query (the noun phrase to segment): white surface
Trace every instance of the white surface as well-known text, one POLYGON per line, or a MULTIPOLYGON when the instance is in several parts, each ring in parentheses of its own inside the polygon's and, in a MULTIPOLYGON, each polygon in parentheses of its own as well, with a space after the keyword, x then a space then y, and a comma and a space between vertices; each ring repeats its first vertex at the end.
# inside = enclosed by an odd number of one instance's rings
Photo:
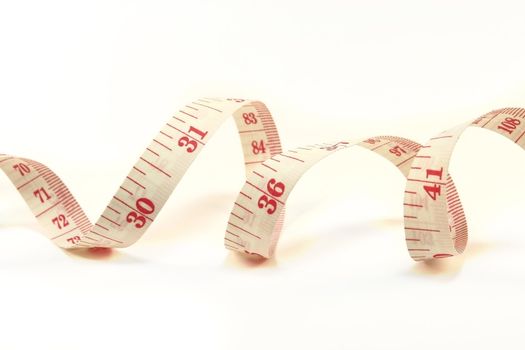
MULTIPOLYGON (((227 124, 205 149, 145 237, 134 246, 105 258, 81 257, 57 249, 44 238, 26 206, 4 176, 0 184, 0 349, 64 349, 113 348, 302 349, 522 348, 525 237, 523 231, 525 153, 507 141, 481 130, 468 131, 452 161, 455 178, 469 220, 471 241, 463 257, 428 265, 412 263, 405 251, 401 203, 404 184, 402 176, 382 159, 363 150, 341 152, 310 172, 290 197, 286 226, 275 259, 256 266, 221 248, 227 216, 243 180, 242 157, 232 122, 227 124)), ((263 1, 180 1, 2 2, 0 6, 0 152, 34 158, 52 167, 69 186, 92 220, 96 219, 144 147, 177 107, 200 96, 227 96, 257 98, 267 103, 276 119, 285 149, 313 142, 387 134, 401 135, 422 142, 444 129, 499 107, 525 106, 524 33, 523 8, 519 2, 424 1, 263 1)))

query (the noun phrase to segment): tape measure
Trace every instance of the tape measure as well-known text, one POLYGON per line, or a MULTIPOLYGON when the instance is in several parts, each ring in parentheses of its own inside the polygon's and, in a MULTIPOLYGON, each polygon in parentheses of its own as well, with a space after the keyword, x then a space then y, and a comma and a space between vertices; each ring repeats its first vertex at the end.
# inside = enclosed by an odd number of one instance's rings
POLYGON ((466 247, 468 235, 467 223, 459 197, 448 169, 451 156, 458 139, 467 127, 472 126, 484 128, 501 134, 525 149, 525 109, 517 108, 506 108, 491 112, 475 120, 447 130, 430 139, 427 144, 421 145, 411 140, 390 136, 379 136, 356 142, 347 140, 331 144, 316 144, 298 148, 270 157, 248 175, 246 182, 237 198, 229 219, 224 241, 226 248, 267 258, 273 257, 282 227, 285 203, 293 188, 306 171, 321 160, 338 151, 357 145, 370 150, 384 157, 400 170, 407 180, 403 203, 404 209, 404 227, 407 247, 411 257, 417 261, 450 257, 462 253, 466 247))
POLYGON ((477 126, 501 134, 520 146, 525 148, 525 108, 506 108, 491 112, 475 120, 447 130, 432 138, 424 145, 396 136, 379 136, 360 141, 345 141, 309 145, 283 152, 276 126, 266 106, 261 102, 253 100, 204 98, 187 104, 168 121, 139 158, 96 223, 91 223, 69 190, 56 174, 43 164, 30 159, 0 154, 0 167, 16 187, 43 228, 46 235, 58 246, 66 249, 100 247, 126 247, 136 242, 150 226, 185 173, 212 135, 230 115, 234 118, 240 137, 245 161, 246 181, 235 202, 228 221, 224 242, 227 249, 268 258, 273 257, 283 224, 286 201, 295 185, 308 169, 331 154, 356 145, 370 150, 384 157, 400 170, 407 180, 403 204, 406 244, 411 257, 417 261, 449 257, 459 254, 466 248, 468 233, 467 224, 459 197, 448 169, 451 156, 458 139, 468 126, 477 126))
POLYGON ((60 247, 68 249, 98 247, 126 247, 136 242, 145 232, 155 219, 186 171, 213 134, 229 116, 233 117, 237 126, 244 154, 245 165, 247 173, 268 158, 281 152, 281 145, 276 127, 266 106, 262 102, 239 99, 223 99, 205 98, 189 103, 172 116, 142 154, 127 176, 98 220, 93 226, 69 190, 56 174, 43 164, 30 159, 0 154, 0 166, 15 186, 43 228, 47 237, 60 247))

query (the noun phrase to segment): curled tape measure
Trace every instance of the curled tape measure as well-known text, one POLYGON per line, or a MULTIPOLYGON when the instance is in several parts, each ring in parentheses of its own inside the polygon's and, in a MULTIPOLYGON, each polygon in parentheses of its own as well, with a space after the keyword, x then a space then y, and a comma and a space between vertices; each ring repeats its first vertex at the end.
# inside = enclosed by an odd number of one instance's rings
POLYGON ((126 247, 136 242, 152 223, 188 168, 213 134, 228 116, 232 116, 236 122, 243 150, 247 180, 235 202, 228 221, 224 242, 227 249, 269 258, 274 254, 284 219, 285 203, 294 186, 305 172, 316 163, 335 152, 357 145, 368 149, 384 157, 400 170, 407 180, 403 205, 406 241, 410 256, 417 261, 454 256, 463 252, 467 243, 467 224, 459 197, 448 169, 450 158, 458 138, 467 127, 476 126, 494 131, 525 148, 525 109, 509 108, 493 111, 473 121, 445 131, 433 138, 425 146, 407 139, 391 136, 379 136, 359 142, 347 141, 311 145, 283 152, 276 127, 266 106, 262 102, 239 99, 204 98, 186 105, 170 119, 140 157, 96 223, 92 224, 60 178, 45 165, 29 159, 0 154, 0 167, 13 183, 43 227, 47 236, 58 246, 66 249, 100 247, 126 247))
POLYGON ((238 99, 200 99, 185 106, 168 121, 142 154, 94 226, 89 220, 69 190, 56 174, 44 165, 33 160, 5 155, 0 155, 0 167, 7 175, 29 206, 35 216, 43 227, 47 236, 58 246, 64 248, 116 247, 126 247, 136 242, 145 232, 154 220, 186 171, 210 138, 228 116, 233 116, 239 132, 244 153, 247 174, 264 160, 281 152, 281 146, 277 130, 269 112, 261 102, 238 99))
POLYGON ((417 261, 454 256, 463 252, 467 243, 467 224, 459 197, 448 169, 451 156, 456 142, 465 129, 471 125, 491 130, 504 136, 525 148, 525 109, 517 108, 507 108, 491 112, 473 121, 445 131, 434 137, 424 146, 406 139, 389 136, 379 136, 359 142, 344 141, 332 144, 318 144, 301 147, 273 156, 265 161, 250 174, 236 201, 228 222, 228 226, 225 236, 225 246, 229 249, 270 258, 274 253, 282 226, 283 212, 287 198, 298 181, 307 170, 322 159, 340 150, 356 145, 366 148, 386 158, 403 173, 407 180, 404 198, 404 222, 407 247, 411 257, 417 261))

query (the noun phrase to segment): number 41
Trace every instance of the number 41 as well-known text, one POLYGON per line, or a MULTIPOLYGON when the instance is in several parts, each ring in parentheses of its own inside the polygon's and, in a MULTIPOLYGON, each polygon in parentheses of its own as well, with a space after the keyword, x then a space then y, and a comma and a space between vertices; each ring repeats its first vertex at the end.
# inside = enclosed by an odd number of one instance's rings
MULTIPOLYGON (((431 186, 427 185, 423 186, 424 189, 429 196, 434 200, 436 200, 438 195, 441 195, 441 185, 436 183, 435 183, 431 186)), ((439 170, 426 169, 426 177, 427 179, 432 176, 437 177, 441 180, 442 180, 443 171, 443 167, 439 170)))

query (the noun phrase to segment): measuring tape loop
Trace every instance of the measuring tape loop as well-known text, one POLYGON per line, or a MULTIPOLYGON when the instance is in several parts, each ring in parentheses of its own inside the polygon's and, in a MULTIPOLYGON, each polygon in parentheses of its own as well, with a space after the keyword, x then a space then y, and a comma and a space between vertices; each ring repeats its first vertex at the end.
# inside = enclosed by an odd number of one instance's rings
POLYGON ((43 226, 45 234, 58 246, 66 249, 98 247, 126 247, 136 242, 145 232, 155 219, 169 197, 191 164, 216 130, 230 115, 234 118, 241 141, 247 174, 260 163, 272 156, 282 152, 278 131, 266 106, 262 102, 239 99, 226 99, 204 98, 189 103, 172 116, 142 154, 127 176, 98 220, 93 226, 69 190, 56 174, 43 164, 29 159, 0 154, 0 167, 18 190, 39 222, 43 226))
POLYGON ((281 214, 284 210, 287 199, 300 178, 313 166, 330 155, 353 146, 361 146, 378 154, 385 158, 398 168, 405 177, 409 174, 411 162, 421 148, 420 144, 407 139, 391 136, 377 136, 360 142, 348 141, 310 145, 298 148, 273 156, 251 171, 244 186, 236 200, 229 219, 225 237, 225 245, 228 249, 269 258, 273 256, 283 223, 283 218, 281 214))
POLYGON ((459 196, 448 170, 449 161, 458 138, 467 127, 475 126, 494 131, 525 147, 525 125, 523 121, 525 109, 517 108, 506 108, 491 112, 471 122, 463 124, 443 132, 432 138, 423 146, 413 141, 391 136, 379 136, 359 142, 344 141, 331 144, 318 144, 301 147, 273 156, 264 162, 249 174, 231 212, 225 236, 225 245, 228 249, 269 258, 274 254, 283 222, 281 213, 292 190, 305 172, 321 160, 338 151, 356 145, 366 148, 384 157, 399 169, 407 179, 404 197, 404 223, 407 248, 411 257, 417 261, 454 256, 462 252, 467 247, 468 227, 459 196))
POLYGON ((404 199, 404 215, 406 242, 411 257, 416 261, 450 257, 462 253, 466 246, 468 238, 468 230, 467 223, 460 200, 449 173, 449 163, 455 146, 462 133, 470 126, 482 128, 502 135, 523 148, 525 147, 525 108, 504 108, 487 113, 471 122, 465 123, 444 131, 429 140, 427 144, 420 149, 412 164, 407 180, 404 199))
POLYGON ((142 154, 96 223, 91 223, 67 187, 54 172, 44 165, 34 160, 0 154, 0 167, 12 182, 44 229, 46 235, 58 246, 66 249, 98 247, 126 247, 137 241, 151 225, 186 171, 213 134, 229 115, 234 118, 240 137, 245 161, 246 181, 235 202, 228 221, 224 243, 228 249, 269 258, 273 256, 283 224, 285 204, 291 191, 305 172, 318 162, 337 151, 357 145, 381 155, 398 168, 407 179, 403 202, 406 243, 410 256, 417 261, 454 256, 463 252, 467 244, 468 228, 461 202, 448 168, 453 151, 458 139, 467 127, 474 126, 490 130, 506 137, 525 149, 525 108, 506 108, 491 112, 471 122, 465 123, 438 134, 423 145, 407 139, 391 136, 379 136, 358 142, 348 141, 311 145, 282 152, 278 132, 269 111, 263 103, 249 100, 204 98, 191 102, 172 116, 142 154))

